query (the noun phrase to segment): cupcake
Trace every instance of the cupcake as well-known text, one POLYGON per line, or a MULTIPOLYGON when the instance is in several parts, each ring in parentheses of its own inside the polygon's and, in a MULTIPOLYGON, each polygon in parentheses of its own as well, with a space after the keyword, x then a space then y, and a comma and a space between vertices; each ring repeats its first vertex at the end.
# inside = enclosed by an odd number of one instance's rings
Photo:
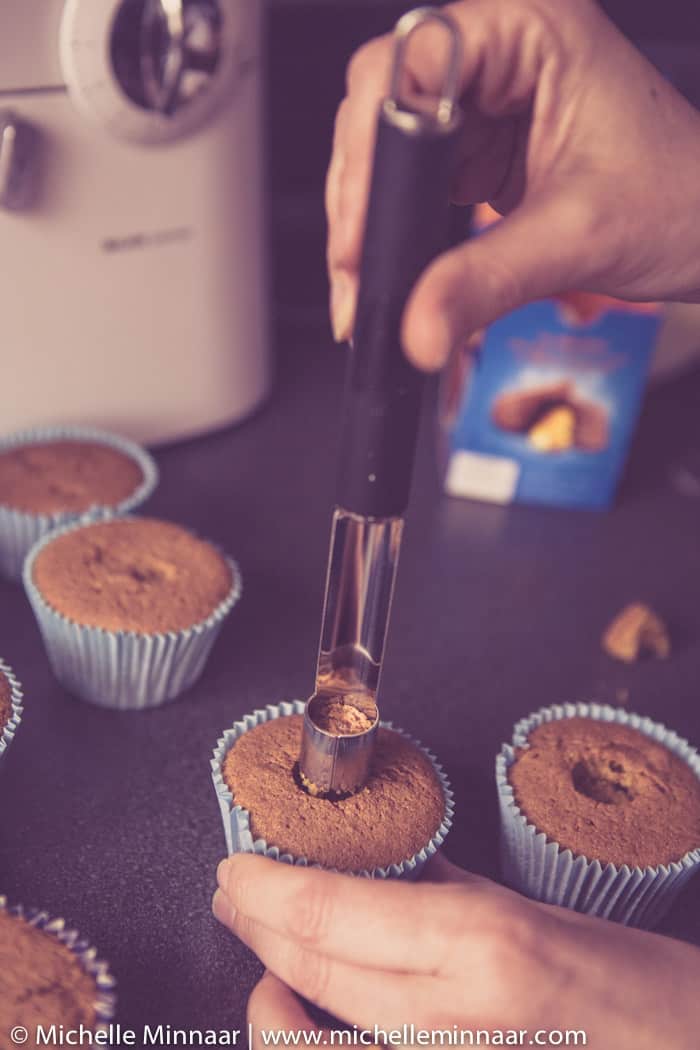
POLYGON ((48 535, 36 544, 25 562, 24 585, 38 622, 54 672, 63 685, 77 696, 103 706, 126 708, 150 707, 176 697, 198 679, 223 621, 241 594, 240 574, 236 564, 212 545, 176 524, 154 519, 126 517, 71 525, 48 535))
POLYGON ((0 765, 20 723, 22 708, 22 693, 20 685, 9 666, 0 659, 0 765))
POLYGON ((41 537, 58 526, 85 516, 103 516, 109 513, 125 513, 144 503, 157 484, 157 468, 152 458, 136 444, 111 434, 80 428, 53 428, 19 433, 0 441, 0 570, 10 578, 21 579, 23 562, 32 545, 41 537))
POLYGON ((536 899, 641 927, 655 926, 687 879, 700 867, 700 756, 685 740, 649 719, 602 705, 572 704, 544 709, 515 725, 512 744, 504 746, 495 763, 502 821, 502 850, 505 880, 517 889, 536 899))
POLYGON ((21 1045, 33 1050, 39 1045, 53 1047, 60 1044, 47 1031, 50 1025, 63 1026, 65 1031, 84 1027, 87 1033, 105 1032, 114 1012, 114 982, 105 963, 97 960, 95 951, 60 919, 51 920, 44 912, 26 912, 20 908, 8 908, 4 897, 0 898, 0 1046, 21 1045), (42 1027, 49 1041, 39 1038, 38 1026, 42 1027))
POLYGON ((294 864, 312 865, 367 877, 414 877, 446 837, 453 813, 452 793, 442 769, 425 749, 388 723, 381 723, 370 777, 361 792, 332 800, 308 793, 300 781, 298 761, 303 721, 304 702, 297 701, 259 710, 239 721, 220 738, 211 764, 214 784, 224 823, 228 852, 256 852, 294 864))

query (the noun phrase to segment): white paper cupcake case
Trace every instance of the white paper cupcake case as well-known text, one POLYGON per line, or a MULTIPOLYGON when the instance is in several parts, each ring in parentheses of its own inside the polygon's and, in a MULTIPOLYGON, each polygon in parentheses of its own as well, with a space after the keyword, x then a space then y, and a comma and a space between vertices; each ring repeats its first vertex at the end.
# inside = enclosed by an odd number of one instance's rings
POLYGON ((578 716, 630 726, 665 746, 685 761, 700 779, 700 756, 688 742, 664 726, 649 719, 610 706, 593 703, 570 703, 542 709, 516 723, 511 744, 504 744, 496 760, 496 777, 501 819, 501 849, 504 880, 515 889, 537 900, 642 928, 651 928, 658 923, 680 890, 700 866, 700 846, 685 854, 678 862, 645 869, 601 863, 562 849, 531 824, 516 804, 507 773, 515 758, 516 749, 526 746, 529 733, 540 724, 578 716))
POLYGON ((35 514, 19 511, 9 506, 0 504, 0 572, 12 579, 20 580, 26 555, 38 539, 54 529, 71 522, 86 519, 95 519, 113 514, 126 514, 144 503, 154 491, 158 481, 158 470, 154 459, 138 444, 110 433, 91 428, 75 427, 52 427, 48 428, 36 428, 15 433, 0 440, 0 452, 26 445, 65 440, 85 441, 106 445, 123 453, 137 463, 143 474, 143 481, 130 496, 113 506, 96 505, 81 513, 67 511, 50 514, 35 514))
POLYGON ((224 620, 242 595, 241 573, 236 562, 224 555, 232 575, 232 588, 206 620, 177 632, 146 634, 124 631, 113 631, 77 624, 51 607, 44 599, 33 580, 33 566, 38 553, 57 536, 85 526, 84 520, 56 530, 42 538, 32 549, 26 560, 23 574, 24 586, 37 620, 54 674, 68 691, 87 701, 103 707, 123 709, 142 709, 156 706, 175 698, 191 686, 201 674, 224 620))
MULTIPOLYGON (((96 1019, 95 1031, 106 1031, 114 1016, 116 1005, 116 982, 109 970, 107 963, 98 959, 96 950, 75 930, 67 928, 65 920, 58 918, 50 918, 46 912, 35 909, 26 909, 20 905, 8 906, 6 897, 0 895, 0 911, 24 920, 30 925, 53 937, 68 949, 75 956, 81 967, 95 981, 96 993, 94 1004, 96 1019)), ((38 1017, 39 1022, 50 1023, 51 1019, 38 1017)), ((33 1045, 33 1037, 29 1040, 33 1045)))
MULTIPOLYGON (((305 706, 304 701, 296 700, 256 710, 235 723, 218 741, 211 762, 213 782, 223 822, 228 854, 242 852, 259 854, 289 864, 319 868, 319 864, 312 864, 304 857, 295 857, 267 844, 264 839, 255 839, 250 829, 249 811, 233 804, 233 795, 223 779, 222 770, 226 755, 238 738, 251 729, 270 720, 295 714, 303 714, 305 706)), ((380 726, 398 732, 417 747, 431 762, 442 787, 445 801, 445 814, 439 827, 425 847, 399 864, 347 873, 360 877, 384 879, 393 878, 415 879, 428 861, 443 843, 451 826, 454 812, 454 796, 444 771, 430 752, 406 733, 389 722, 380 722, 380 726)))
POLYGON ((23 693, 20 684, 11 669, 4 661, 0 658, 0 674, 4 676, 9 683, 11 692, 11 715, 0 731, 0 768, 2 768, 2 761, 13 739, 21 721, 23 693))

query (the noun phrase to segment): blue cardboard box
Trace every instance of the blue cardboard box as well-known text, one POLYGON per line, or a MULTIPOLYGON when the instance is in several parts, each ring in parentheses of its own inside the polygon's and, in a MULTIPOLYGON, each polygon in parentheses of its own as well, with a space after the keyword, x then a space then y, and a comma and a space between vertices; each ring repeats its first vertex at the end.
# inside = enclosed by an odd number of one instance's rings
POLYGON ((600 509, 611 504, 636 424, 661 317, 658 304, 630 304, 600 296, 574 293, 553 299, 534 302, 500 319, 485 331, 478 349, 468 348, 447 380, 444 419, 447 448, 446 492, 451 495, 503 503, 517 502, 600 509))

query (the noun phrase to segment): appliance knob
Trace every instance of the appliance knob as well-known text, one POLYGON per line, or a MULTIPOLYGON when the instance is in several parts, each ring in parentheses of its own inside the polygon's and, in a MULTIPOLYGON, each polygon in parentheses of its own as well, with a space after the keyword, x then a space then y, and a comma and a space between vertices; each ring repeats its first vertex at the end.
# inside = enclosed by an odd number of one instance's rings
POLYGON ((11 110, 0 110, 0 208, 12 211, 19 211, 29 208, 34 202, 37 184, 39 135, 34 126, 16 115, 11 110))
POLYGON ((110 44, 112 67, 122 89, 131 101, 144 109, 171 116, 180 110, 206 89, 218 66, 221 50, 222 15, 218 0, 123 0, 114 19, 110 44))

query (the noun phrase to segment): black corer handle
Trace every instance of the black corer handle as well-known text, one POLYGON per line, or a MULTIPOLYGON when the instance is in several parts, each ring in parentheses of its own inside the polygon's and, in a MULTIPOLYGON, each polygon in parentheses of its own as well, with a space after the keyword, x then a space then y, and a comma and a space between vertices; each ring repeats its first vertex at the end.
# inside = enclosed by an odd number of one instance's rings
POLYGON ((418 119, 416 127, 405 127, 385 105, 380 112, 366 222, 354 332, 343 406, 338 502, 344 509, 368 517, 402 517, 408 503, 420 412, 423 375, 407 361, 399 341, 402 315, 411 290, 425 267, 447 246, 449 185, 459 124, 456 119, 446 127, 418 119))

